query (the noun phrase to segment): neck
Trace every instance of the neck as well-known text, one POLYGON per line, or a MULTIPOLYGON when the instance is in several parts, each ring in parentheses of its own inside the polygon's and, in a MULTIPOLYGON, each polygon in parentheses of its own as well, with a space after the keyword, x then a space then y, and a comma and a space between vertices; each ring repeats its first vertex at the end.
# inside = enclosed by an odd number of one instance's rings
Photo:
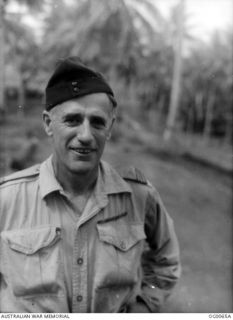
POLYGON ((53 156, 52 161, 53 167, 55 175, 65 192, 73 196, 76 196, 84 194, 92 190, 96 181, 98 174, 98 166, 92 170, 88 172, 82 173, 75 173, 68 170, 62 166, 59 166, 59 165, 55 160, 53 156))

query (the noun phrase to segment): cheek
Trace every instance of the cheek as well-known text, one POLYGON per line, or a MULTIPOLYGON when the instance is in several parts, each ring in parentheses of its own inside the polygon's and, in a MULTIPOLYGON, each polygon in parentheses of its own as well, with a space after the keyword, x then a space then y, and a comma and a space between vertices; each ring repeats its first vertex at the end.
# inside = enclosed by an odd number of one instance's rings
POLYGON ((96 141, 99 146, 102 147, 104 146, 107 139, 107 135, 109 134, 105 131, 103 132, 99 132, 94 135, 96 141))
POLYGON ((63 123, 59 122, 55 122, 54 125, 53 130, 54 134, 55 134, 61 137, 65 136, 71 132, 72 130, 72 128, 70 128, 63 123))
POLYGON ((54 127, 53 132, 53 139, 55 144, 58 145, 63 145, 70 140, 75 136, 75 133, 71 130, 67 128, 60 126, 58 127, 54 127))
POLYGON ((101 130, 97 131, 96 135, 97 134, 101 139, 104 139, 107 135, 108 130, 106 128, 105 130, 101 130))

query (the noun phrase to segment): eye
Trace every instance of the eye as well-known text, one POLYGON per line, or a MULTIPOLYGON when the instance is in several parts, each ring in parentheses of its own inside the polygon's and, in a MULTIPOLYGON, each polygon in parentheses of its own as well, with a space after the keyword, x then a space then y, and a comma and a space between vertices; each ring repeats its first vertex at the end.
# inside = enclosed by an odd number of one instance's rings
POLYGON ((69 126, 76 126, 81 124, 83 120, 81 115, 70 115, 65 118, 65 123, 69 126))
POLYGON ((105 119, 101 117, 96 116, 91 118, 91 123, 93 127, 100 128, 105 128, 106 126, 106 121, 105 119))

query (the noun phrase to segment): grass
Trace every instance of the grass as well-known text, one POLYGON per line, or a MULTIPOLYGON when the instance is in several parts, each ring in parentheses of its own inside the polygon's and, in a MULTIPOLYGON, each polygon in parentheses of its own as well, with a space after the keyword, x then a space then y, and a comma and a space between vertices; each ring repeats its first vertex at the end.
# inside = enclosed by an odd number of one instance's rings
MULTIPOLYGON (((125 167, 133 165, 141 169, 156 187, 160 193, 167 209, 174 220, 177 234, 180 242, 183 270, 182 277, 173 295, 164 307, 163 312, 232 312, 232 225, 231 206, 232 196, 231 169, 229 165, 230 153, 229 148, 213 145, 206 147, 199 141, 188 141, 187 137, 178 137, 169 144, 164 143, 160 137, 151 134, 137 124, 138 123, 120 123, 117 130, 113 134, 113 140, 107 146, 103 158, 115 166, 125 167), (222 154, 221 163, 217 161, 217 154, 222 154), (195 161, 201 157, 206 160, 205 166, 201 161, 195 161), (188 153, 193 155, 194 160, 183 155, 188 153), (215 158, 215 165, 211 165, 210 159, 215 158)), ((28 130, 32 130, 40 142, 34 161, 39 162, 46 158, 50 152, 50 146, 44 132, 39 117, 41 110, 37 109, 28 113, 25 118, 11 114, 1 128, 1 150, 0 157, 4 165, 0 168, 0 175, 9 172, 9 159, 22 148, 28 130)))

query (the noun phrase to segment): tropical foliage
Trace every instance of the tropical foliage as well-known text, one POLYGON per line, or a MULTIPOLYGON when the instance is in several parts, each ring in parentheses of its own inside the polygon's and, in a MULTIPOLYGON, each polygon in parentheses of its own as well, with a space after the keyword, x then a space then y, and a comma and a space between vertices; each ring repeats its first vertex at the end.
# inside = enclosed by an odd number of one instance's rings
MULTIPOLYGON (((104 73, 110 80, 116 92, 122 110, 129 113, 152 129, 163 131, 171 103, 171 93, 174 88, 172 81, 174 73, 175 52, 174 41, 179 33, 177 14, 178 10, 174 8, 170 17, 165 19, 156 6, 156 2, 149 0, 79 0, 75 1, 59 0, 47 0, 43 9, 43 33, 39 40, 39 45, 34 33, 19 20, 5 16, 5 60, 7 65, 14 64, 16 72, 20 75, 21 99, 25 89, 27 93, 31 90, 41 92, 46 83, 47 76, 58 59, 70 55, 78 55, 86 62, 94 66, 104 73)), ((216 33, 208 43, 202 43, 192 38, 191 32, 185 23, 181 34, 183 43, 192 43, 187 54, 181 60, 182 64, 176 120, 176 129, 186 132, 202 134, 206 137, 217 136, 230 141, 232 136, 232 74, 232 32, 228 31, 216 33)), ((23 1, 30 6, 39 1, 23 1)))
POLYGON ((19 90, 19 103, 24 105, 24 88, 26 83, 30 78, 29 74, 31 74, 35 71, 34 63, 37 57, 36 43, 34 39, 34 35, 31 30, 22 23, 22 12, 8 12, 8 6, 13 3, 23 6, 28 7, 31 11, 35 13, 42 8, 44 1, 20 0, 0 0, 0 66, 1 70, 0 81, 0 119, 5 109, 5 97, 4 93, 6 85, 5 80, 8 75, 6 71, 8 66, 10 66, 10 70, 14 70, 16 74, 14 78, 17 78, 19 90))

